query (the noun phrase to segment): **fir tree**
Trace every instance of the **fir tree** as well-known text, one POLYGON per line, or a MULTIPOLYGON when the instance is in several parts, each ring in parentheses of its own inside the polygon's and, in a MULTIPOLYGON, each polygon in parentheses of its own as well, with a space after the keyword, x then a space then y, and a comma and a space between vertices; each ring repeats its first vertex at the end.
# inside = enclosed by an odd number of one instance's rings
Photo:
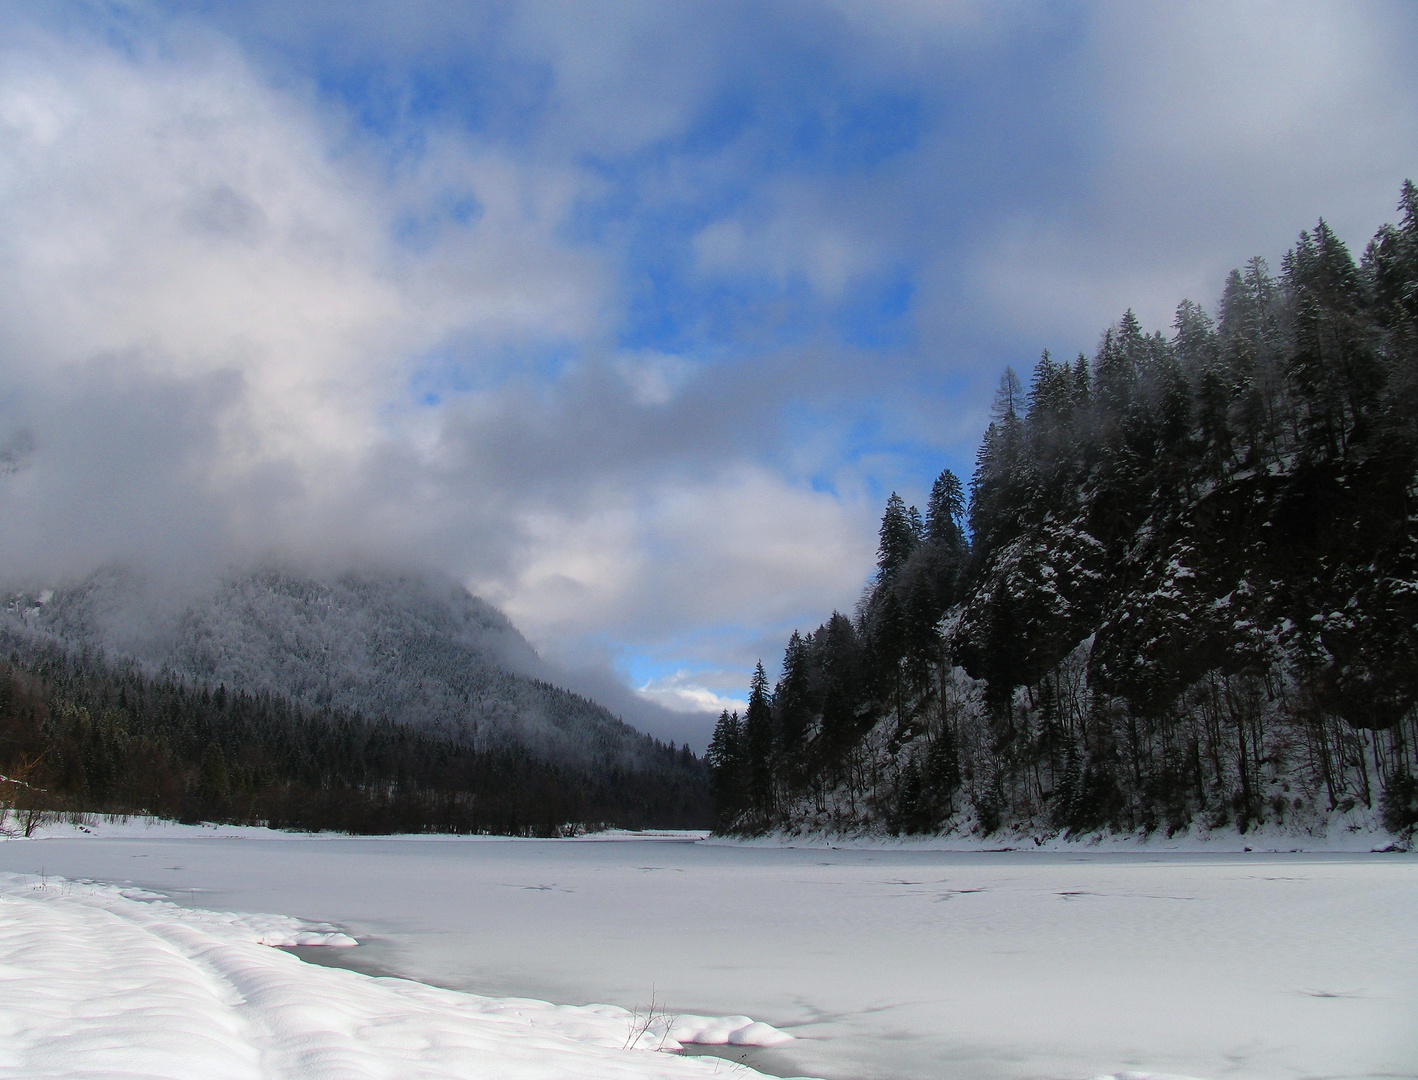
POLYGON ((882 580, 890 578, 906 563, 917 543, 919 530, 903 500, 894 491, 887 502, 880 527, 877 565, 882 580))
POLYGON ((743 754, 747 771, 749 809, 755 816, 766 824, 771 818, 774 808, 774 746, 772 709, 768 688, 768 681, 762 663, 758 661, 752 678, 748 702, 743 724, 743 754))

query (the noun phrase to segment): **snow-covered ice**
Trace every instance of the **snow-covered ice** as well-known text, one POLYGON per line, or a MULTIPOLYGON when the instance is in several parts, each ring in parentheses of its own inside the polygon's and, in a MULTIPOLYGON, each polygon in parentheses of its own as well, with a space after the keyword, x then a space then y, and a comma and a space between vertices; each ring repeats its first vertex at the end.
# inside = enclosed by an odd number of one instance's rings
MULTIPOLYGON (((318 1021, 343 1034, 333 1042, 351 1054, 460 1053, 468 1076, 485 1076, 500 1050, 467 1034, 521 1024, 505 1075, 530 1075, 543 1045, 546 1069, 561 1075, 683 1075, 686 1068, 726 1071, 725 1061, 621 1049, 632 1030, 642 1046, 723 1040, 722 1052, 766 1072, 833 1078, 1055 1078, 1147 1073, 1255 1080, 1418 1075, 1418 859, 1410 854, 1108 851, 1088 847, 1014 852, 759 847, 626 839, 617 842, 311 837, 256 830, 98 824, 93 835, 55 829, 49 838, 0 842, 0 868, 27 875, 0 910, 30 903, 31 948, 56 939, 53 964, 81 964, 68 942, 102 934, 90 920, 131 906, 193 945, 186 979, 205 986, 217 957, 237 957, 296 1010, 289 1022, 225 1012, 208 1037, 247 1045, 246 1060, 287 1062, 267 1075, 337 1075, 300 1070, 298 1053, 318 1021), (360 971, 398 973, 428 985, 309 965, 253 941, 282 934, 351 934, 360 946, 294 950, 360 971), (42 874, 111 882, 131 895, 74 884, 26 897, 42 874), (797 1037, 783 1046, 735 1049, 735 1042, 776 1029, 797 1037), (196 909, 279 912, 306 922, 183 913, 196 909), (53 922, 68 906, 82 912, 68 932, 53 922), (507 1000, 528 998, 577 1004, 581 1009, 507 1000)), ((94 978, 92 1004, 58 1004, 46 1015, 90 1018, 68 1028, 102 1047, 104 1007, 121 999, 148 1008, 141 975, 116 958, 94 978)), ((17 1024, 6 996, 0 1054, 9 1054, 17 1024)), ((439 1075, 432 1065, 377 1072, 338 1075, 439 1075)), ((171 1039, 189 1028, 174 1018, 153 1028, 171 1039)))
POLYGON ((535 1000, 490 998, 309 964, 270 946, 352 946, 355 940, 327 925, 311 925, 282 916, 223 913, 183 908, 139 889, 0 873, 0 1077, 127 1077, 344 1080, 478 1077, 619 1077, 635 1080, 713 1075, 713 1062, 667 1058, 652 1052, 682 1049, 680 1040, 772 1046, 792 1038, 744 1015, 724 1018, 630 1012, 612 1005, 558 1006, 535 1000))

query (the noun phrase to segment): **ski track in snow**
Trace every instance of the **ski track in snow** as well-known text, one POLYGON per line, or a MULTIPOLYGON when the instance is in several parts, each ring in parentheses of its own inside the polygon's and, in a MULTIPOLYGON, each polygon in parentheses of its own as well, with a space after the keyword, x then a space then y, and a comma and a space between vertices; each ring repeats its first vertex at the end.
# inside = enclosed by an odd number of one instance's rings
POLYGON ((480 1077, 532 1080, 554 1077, 641 1080, 715 1075, 724 1064, 714 1058, 683 1058, 654 1051, 679 1049, 682 1042, 775 1046, 792 1037, 747 1017, 643 1016, 612 1005, 558 1006, 535 1000, 490 998, 306 963, 271 946, 356 944, 335 927, 271 915, 246 915, 195 910, 110 885, 0 874, 0 1078, 172 1078, 176 1080, 410 1080, 480 1077))

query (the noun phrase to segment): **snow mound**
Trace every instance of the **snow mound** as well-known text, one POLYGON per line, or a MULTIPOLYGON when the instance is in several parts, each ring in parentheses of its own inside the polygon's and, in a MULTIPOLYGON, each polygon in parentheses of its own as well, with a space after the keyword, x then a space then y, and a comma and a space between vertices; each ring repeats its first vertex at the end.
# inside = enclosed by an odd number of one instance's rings
POLYGON ((287 916, 214 912, 185 908, 139 889, 0 873, 0 1080, 82 1076, 228 1080, 272 1080, 297 1076, 307 1080, 420 1080, 491 1075, 509 1079, 654 1080, 713 1076, 721 1061, 645 1052, 678 1049, 688 1042, 777 1045, 792 1038, 748 1017, 646 1016, 611 1005, 561 1006, 535 1000, 489 998, 307 963, 270 945, 354 945, 355 940, 331 925, 305 923, 287 916))
MULTIPOLYGON (((115 890, 125 899, 145 901, 151 917, 181 924, 211 927, 245 941, 272 947, 307 946, 350 947, 358 944, 356 939, 325 923, 309 923, 282 915, 216 912, 182 907, 157 894, 145 890, 123 888, 115 890)), ((89 888, 95 896, 112 887, 89 883, 79 883, 80 888, 89 888)))
POLYGON ((794 1037, 765 1023, 757 1022, 746 1016, 715 1017, 691 1015, 655 1017, 647 1025, 642 1044, 652 1048, 679 1049, 686 1045, 723 1045, 765 1047, 775 1047, 794 1041, 794 1037))

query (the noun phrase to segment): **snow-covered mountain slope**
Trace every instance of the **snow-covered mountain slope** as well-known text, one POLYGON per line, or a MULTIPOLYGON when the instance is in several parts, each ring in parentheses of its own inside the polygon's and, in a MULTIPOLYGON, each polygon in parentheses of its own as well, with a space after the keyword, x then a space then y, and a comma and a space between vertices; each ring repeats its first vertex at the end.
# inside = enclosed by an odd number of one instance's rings
POLYGON ((340 709, 461 735, 480 747, 514 741, 549 759, 588 764, 632 766, 644 757, 650 741, 597 704, 551 683, 552 674, 505 615, 452 580, 427 574, 367 571, 315 577, 276 567, 235 573, 205 587, 174 590, 130 571, 110 566, 69 587, 12 592, 0 623, 12 638, 138 662, 149 674, 170 674, 192 683, 283 695, 306 707, 340 709))

